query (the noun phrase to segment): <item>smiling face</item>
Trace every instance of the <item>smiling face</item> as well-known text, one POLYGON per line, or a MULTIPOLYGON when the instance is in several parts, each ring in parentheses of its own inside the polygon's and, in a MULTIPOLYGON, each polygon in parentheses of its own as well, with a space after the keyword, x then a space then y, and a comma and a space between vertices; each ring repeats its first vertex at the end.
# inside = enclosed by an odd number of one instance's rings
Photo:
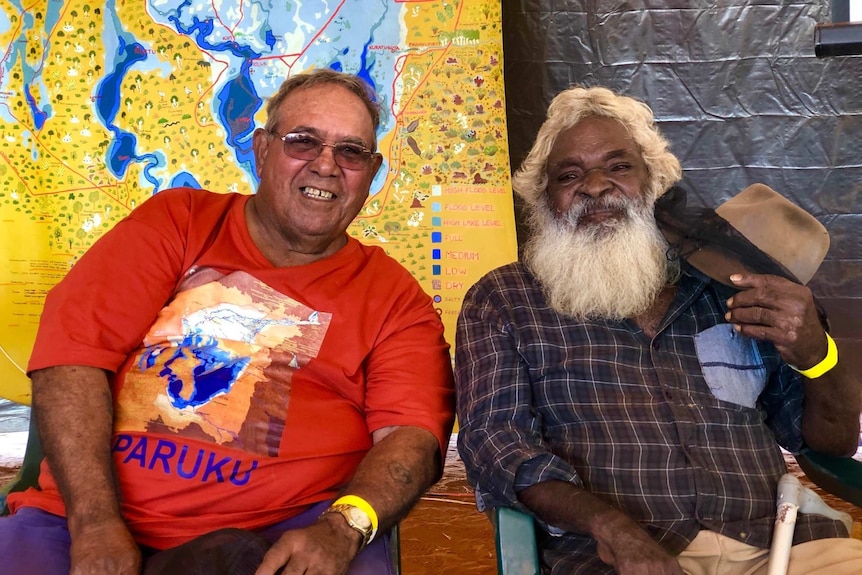
POLYGON ((668 263, 666 242, 658 229, 653 212, 654 194, 647 193, 648 171, 639 148, 619 121, 603 117, 589 117, 560 133, 551 149, 547 163, 547 201, 535 204, 528 216, 533 233, 524 248, 523 262, 541 284, 549 304, 560 313, 571 317, 616 320, 637 316, 648 310, 675 271, 668 263))
POLYGON ((550 206, 558 215, 568 217, 576 227, 585 226, 597 226, 612 227, 618 222, 627 218, 626 205, 645 203, 648 178, 648 171, 638 147, 623 125, 615 119, 604 117, 587 117, 558 135, 547 161, 548 195, 550 206))
POLYGON ((247 204, 246 218, 252 238, 263 254, 275 265, 291 265, 310 262, 332 254, 346 243, 345 230, 362 208, 374 176, 382 161, 376 154, 364 169, 354 170, 340 168, 335 161, 332 147, 326 146, 318 157, 312 160, 296 159, 285 154, 280 136, 293 132, 304 132, 330 144, 349 142, 372 148, 376 138, 368 110, 359 97, 338 84, 324 84, 295 90, 286 97, 277 110, 276 135, 260 130, 255 131, 253 142, 257 173, 260 178, 260 187, 247 204))

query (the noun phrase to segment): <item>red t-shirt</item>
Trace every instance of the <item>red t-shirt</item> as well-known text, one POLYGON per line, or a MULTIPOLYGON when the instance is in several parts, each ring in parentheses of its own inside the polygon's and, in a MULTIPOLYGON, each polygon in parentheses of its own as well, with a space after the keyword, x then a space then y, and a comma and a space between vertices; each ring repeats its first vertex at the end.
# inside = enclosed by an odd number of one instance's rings
MULTIPOLYGON (((371 432, 386 426, 412 425, 434 432, 444 452, 453 421, 454 396, 448 347, 431 301, 408 272, 378 248, 366 246, 351 238, 336 254, 307 265, 276 269, 261 255, 248 234, 243 212, 248 196, 180 188, 155 195, 98 241, 47 298, 29 370, 59 365, 89 365, 117 373, 112 382, 115 407, 113 451, 121 490, 122 513, 138 542, 158 549, 177 545, 206 532, 223 527, 260 528, 299 513, 313 503, 334 496, 349 479, 371 445, 371 432)), ((10 510, 32 505, 60 515, 65 509, 47 464, 43 463, 39 489, 9 495, 10 510)))

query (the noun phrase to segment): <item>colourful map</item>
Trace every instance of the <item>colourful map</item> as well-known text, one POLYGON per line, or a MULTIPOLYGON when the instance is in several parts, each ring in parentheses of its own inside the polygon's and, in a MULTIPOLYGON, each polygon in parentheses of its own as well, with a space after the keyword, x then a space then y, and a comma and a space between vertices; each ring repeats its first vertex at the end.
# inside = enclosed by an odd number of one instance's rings
POLYGON ((281 437, 290 400, 292 375, 318 353, 332 315, 310 309, 273 289, 244 272, 235 272, 225 277, 213 270, 198 270, 194 277, 208 276, 206 283, 185 289, 164 309, 144 339, 143 346, 129 367, 115 402, 115 431, 120 432, 151 432, 187 436, 268 456, 277 456, 280 445, 272 439, 281 437), (280 377, 267 377, 270 367, 278 373, 280 377))
POLYGON ((50 0, 28 3, 6 0, 0 7, 0 204, 0 396, 29 404, 29 382, 24 373, 46 294, 95 240, 149 196, 172 186, 185 185, 223 192, 254 193, 257 183, 252 164, 251 134, 262 123, 265 100, 287 76, 318 66, 361 74, 378 91, 384 111, 378 137, 385 162, 350 233, 368 244, 379 244, 411 271, 434 300, 451 342, 463 292, 488 270, 516 259, 516 239, 509 181, 503 76, 500 2, 485 0, 302 0, 271 3, 243 0, 196 2, 165 0, 91 2, 50 0))

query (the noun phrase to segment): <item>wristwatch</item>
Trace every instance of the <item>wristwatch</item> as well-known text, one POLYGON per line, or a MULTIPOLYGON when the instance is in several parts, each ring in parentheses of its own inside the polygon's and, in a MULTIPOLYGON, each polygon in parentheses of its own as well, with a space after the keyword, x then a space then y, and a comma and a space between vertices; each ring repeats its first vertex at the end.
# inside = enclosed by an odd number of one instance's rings
POLYGON ((360 549, 364 548, 372 539, 376 533, 373 528, 371 519, 367 513, 360 508, 356 506, 348 504, 333 504, 324 511, 324 513, 340 513, 345 519, 350 527, 359 532, 362 536, 362 540, 360 549))

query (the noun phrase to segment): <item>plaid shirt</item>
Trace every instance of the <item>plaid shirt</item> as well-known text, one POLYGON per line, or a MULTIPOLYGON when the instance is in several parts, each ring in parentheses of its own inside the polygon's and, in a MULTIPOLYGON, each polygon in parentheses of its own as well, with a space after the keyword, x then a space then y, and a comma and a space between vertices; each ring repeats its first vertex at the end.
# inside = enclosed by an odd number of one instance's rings
MULTIPOLYGON (((459 429, 458 442, 470 482, 476 487, 479 507, 512 506, 526 511, 516 498, 517 491, 549 479, 575 483, 636 520, 670 553, 680 553, 703 527, 760 548, 769 547, 775 514, 777 481, 787 470, 778 444, 796 453, 801 447, 802 377, 783 363, 773 345, 738 335, 724 319, 727 300, 734 291, 686 267, 675 298, 652 340, 632 321, 578 321, 559 314, 548 305, 537 282, 519 262, 490 272, 466 294, 458 324, 456 354, 459 429)), ((545 540, 545 561, 595 561, 595 541, 579 534, 545 540)), ((799 515, 794 542, 847 535, 842 525, 817 515, 799 515)), ((582 573, 602 572, 600 561, 582 573)))

